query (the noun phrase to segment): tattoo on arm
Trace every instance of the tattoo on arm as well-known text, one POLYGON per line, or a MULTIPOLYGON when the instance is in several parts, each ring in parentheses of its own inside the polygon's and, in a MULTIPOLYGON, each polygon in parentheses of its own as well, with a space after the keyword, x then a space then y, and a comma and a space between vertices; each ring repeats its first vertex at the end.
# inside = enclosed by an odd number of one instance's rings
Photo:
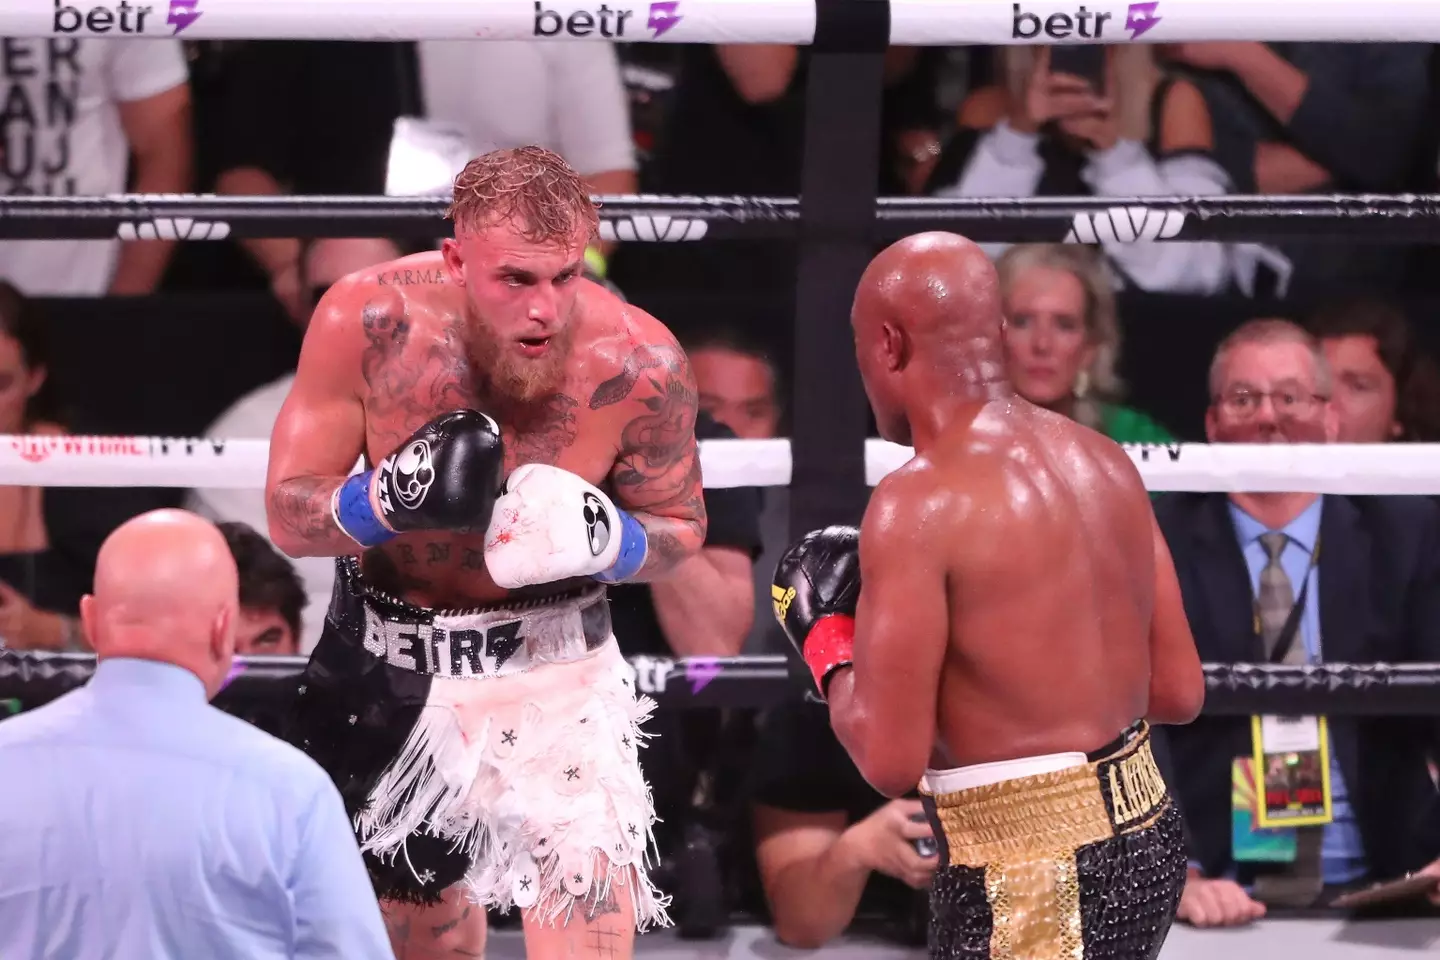
POLYGON ((599 386, 589 402, 592 410, 628 399, 639 410, 621 431, 620 454, 609 478, 618 503, 633 512, 646 529, 652 548, 641 576, 662 574, 702 545, 707 523, 694 425, 698 406, 694 379, 684 353, 674 346, 641 346, 626 361, 622 373, 599 386))
POLYGON ((268 504, 270 519, 292 534, 308 543, 331 545, 338 547, 355 547, 354 543, 335 525, 331 510, 331 501, 335 490, 343 480, 323 477, 298 477, 278 483, 271 491, 268 504))

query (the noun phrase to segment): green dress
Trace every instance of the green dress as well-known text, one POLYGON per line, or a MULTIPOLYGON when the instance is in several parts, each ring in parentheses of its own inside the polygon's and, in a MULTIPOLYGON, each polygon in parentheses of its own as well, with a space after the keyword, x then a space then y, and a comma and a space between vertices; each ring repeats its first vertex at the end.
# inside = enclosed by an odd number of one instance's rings
POLYGON ((1111 439, 1122 444, 1166 444, 1175 442, 1174 436, 1155 420, 1138 410, 1124 406, 1105 404, 1102 409, 1102 432, 1111 439))

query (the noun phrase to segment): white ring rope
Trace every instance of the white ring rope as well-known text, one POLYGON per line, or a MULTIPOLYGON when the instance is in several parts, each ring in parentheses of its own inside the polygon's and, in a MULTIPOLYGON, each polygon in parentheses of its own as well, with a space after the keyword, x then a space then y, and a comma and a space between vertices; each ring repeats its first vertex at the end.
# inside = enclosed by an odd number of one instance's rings
MULTIPOLYGON (((1440 444, 1384 444, 1283 445, 1187 444, 1126 447, 1150 490, 1202 492, 1306 492, 1361 495, 1440 495, 1440 444)), ((0 485, 261 489, 265 483, 269 441, 252 439, 0 435, 0 485)), ((790 483, 792 465, 788 440, 712 440, 700 444, 706 488, 783 486, 790 483)), ((866 451, 867 480, 872 486, 911 457, 909 448, 869 439, 866 451)))
MULTIPOLYGON (((455 39, 705 43, 813 43, 818 0, 405 0, 41 0, 0 0, 0 37, 102 37, 111 38, 404 40, 455 39)), ((1060 42, 1159 43, 1230 40, 1440 42, 1440 5, 1431 0, 1274 0, 1240 3, 1217 0, 1063 0, 889 0, 891 45, 1011 45, 1060 42)))

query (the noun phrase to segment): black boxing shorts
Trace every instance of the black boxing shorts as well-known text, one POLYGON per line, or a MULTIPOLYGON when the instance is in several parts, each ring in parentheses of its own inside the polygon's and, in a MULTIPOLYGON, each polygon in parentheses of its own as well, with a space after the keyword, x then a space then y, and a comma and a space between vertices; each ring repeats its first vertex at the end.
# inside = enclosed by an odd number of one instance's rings
POLYGON ((289 738, 330 773, 342 796, 379 898, 414 903, 437 904, 448 887, 463 882, 473 902, 504 910, 513 904, 546 922, 565 921, 576 904, 608 896, 613 884, 628 889, 638 929, 667 924, 666 901, 647 879, 647 861, 653 861, 653 806, 637 760, 653 701, 636 695, 634 674, 613 639, 605 587, 506 606, 460 611, 426 610, 368 587, 354 558, 341 558, 324 630, 300 682, 289 738))
POLYGON ((1141 722, 1092 755, 1064 754, 944 771, 927 771, 921 796, 937 839, 940 861, 931 889, 930 957, 951 960, 1147 960, 1156 957, 1173 922, 1188 871, 1180 816, 1154 761, 1148 726, 1141 722))

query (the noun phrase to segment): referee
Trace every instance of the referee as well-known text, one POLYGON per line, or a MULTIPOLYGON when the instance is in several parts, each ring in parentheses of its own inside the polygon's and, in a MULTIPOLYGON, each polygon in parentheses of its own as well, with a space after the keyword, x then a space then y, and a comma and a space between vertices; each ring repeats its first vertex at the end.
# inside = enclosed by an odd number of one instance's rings
POLYGON ((136 517, 113 532, 98 553, 93 594, 81 600, 81 620, 100 661, 91 682, 46 706, 0 723, 0 958, 7 960, 142 958, 146 960, 270 960, 274 958, 393 958, 380 913, 337 791, 319 767, 297 750, 208 705, 231 668, 238 604, 236 567, 221 532, 196 515, 166 509, 136 517))

